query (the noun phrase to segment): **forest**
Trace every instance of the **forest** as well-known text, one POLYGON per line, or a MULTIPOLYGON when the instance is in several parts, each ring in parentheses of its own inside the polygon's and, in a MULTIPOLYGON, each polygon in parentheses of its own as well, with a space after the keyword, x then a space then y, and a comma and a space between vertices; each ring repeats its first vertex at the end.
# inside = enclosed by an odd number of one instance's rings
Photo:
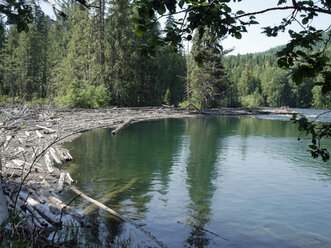
MULTIPOLYGON (((139 34, 132 19, 136 9, 127 0, 112 0, 106 9, 105 2, 101 1, 101 8, 88 8, 71 1, 66 2, 62 8, 67 17, 53 20, 44 13, 37 4, 33 5, 33 22, 28 25, 28 31, 19 32, 16 25, 5 25, 5 16, 0 16, 0 105, 25 102, 73 108, 96 108, 114 106, 159 106, 163 104, 184 107, 190 102, 199 108, 236 107, 279 107, 283 106, 309 108, 331 108, 331 93, 322 94, 321 87, 314 84, 320 79, 306 79, 297 86, 292 80, 288 70, 283 70, 278 67, 276 53, 282 48, 275 48, 262 53, 242 55, 228 55, 231 50, 222 48, 222 40, 218 39, 212 29, 206 29, 202 37, 197 33, 193 36, 191 51, 176 49, 169 45, 156 47, 153 54, 147 54, 143 48, 151 37, 164 36, 160 23, 153 30, 139 34), (203 64, 195 58, 203 55, 203 64)), ((164 25, 171 27, 175 21, 172 15, 168 15, 164 25)), ((322 42, 315 50, 325 49, 322 42)), ((330 57, 331 45, 326 48, 326 52, 330 57)))

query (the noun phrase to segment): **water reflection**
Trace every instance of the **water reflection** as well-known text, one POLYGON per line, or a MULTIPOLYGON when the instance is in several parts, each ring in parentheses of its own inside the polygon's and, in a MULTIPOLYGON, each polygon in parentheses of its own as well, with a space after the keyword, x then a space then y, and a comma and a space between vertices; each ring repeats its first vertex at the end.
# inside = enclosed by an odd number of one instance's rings
POLYGON ((187 243, 192 247, 206 247, 209 243, 209 239, 207 233, 204 231, 206 224, 212 220, 212 214, 211 203, 216 187, 213 183, 219 175, 216 168, 220 165, 216 163, 219 154, 221 142, 219 141, 225 133, 231 133, 231 130, 227 130, 227 128, 233 128, 233 126, 222 123, 231 119, 201 118, 198 119, 188 121, 187 135, 190 135, 191 139, 190 146, 190 157, 187 166, 187 179, 186 181, 191 202, 187 207, 188 211, 187 216, 187 223, 191 225, 192 228, 187 243))
MULTIPOLYGON (((212 247, 224 244, 207 230, 213 231, 222 230, 232 239, 233 244, 240 244, 240 237, 245 237, 259 247, 265 247, 264 234, 271 240, 273 236, 282 237, 275 241, 275 246, 286 243, 287 234, 281 231, 291 225, 290 219, 295 219, 291 233, 292 237, 300 237, 300 233, 311 232, 317 228, 323 237, 331 236, 331 224, 318 222, 323 231, 312 224, 318 216, 305 222, 294 218, 277 206, 288 205, 290 210, 297 207, 298 202, 305 207, 298 210, 302 215, 313 216, 311 212, 323 213, 324 219, 331 221, 331 214, 322 210, 331 204, 331 193, 324 188, 330 186, 331 176, 331 163, 324 163, 311 159, 306 150, 308 139, 297 143, 297 127, 287 121, 264 120, 253 118, 195 118, 183 120, 167 120, 139 123, 130 126, 116 136, 111 136, 110 129, 87 133, 67 145, 75 160, 66 166, 83 192, 111 207, 118 212, 142 225, 170 247, 212 247), (263 233, 266 229, 270 230, 270 234, 263 233)), ((91 235, 93 242, 99 241, 100 246, 113 245, 126 232, 127 226, 82 200, 73 203, 88 214, 97 226, 91 235)), ((69 193, 64 196, 68 202, 73 196, 69 193)), ((330 140, 327 146, 331 149, 330 140)))

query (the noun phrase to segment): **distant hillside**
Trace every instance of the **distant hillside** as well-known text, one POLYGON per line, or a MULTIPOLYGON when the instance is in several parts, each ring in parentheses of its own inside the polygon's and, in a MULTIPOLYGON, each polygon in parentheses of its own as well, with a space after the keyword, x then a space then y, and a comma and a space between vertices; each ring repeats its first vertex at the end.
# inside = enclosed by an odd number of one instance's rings
MULTIPOLYGON (((320 87, 314 87, 315 80, 307 79, 300 85, 295 85, 290 78, 290 71, 280 69, 277 64, 277 59, 276 55, 277 51, 281 50, 283 46, 278 46, 267 51, 259 53, 233 56, 235 55, 228 56, 224 58, 224 66, 226 67, 229 79, 233 83, 232 96, 232 105, 252 107, 264 106, 277 107, 284 106, 308 108, 312 107, 317 108, 331 108, 331 94, 326 95, 322 95, 320 87)), ((331 55, 331 45, 326 50, 327 54, 331 55)), ((320 50, 324 47, 322 43, 315 48, 320 50)))

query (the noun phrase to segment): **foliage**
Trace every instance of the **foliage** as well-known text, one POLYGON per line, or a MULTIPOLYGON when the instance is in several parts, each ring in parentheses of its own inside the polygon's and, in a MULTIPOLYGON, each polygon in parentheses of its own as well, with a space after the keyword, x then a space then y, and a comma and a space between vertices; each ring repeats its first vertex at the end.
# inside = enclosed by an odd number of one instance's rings
POLYGON ((196 106, 201 106, 201 108, 210 108, 219 106, 220 100, 226 97, 225 93, 229 87, 229 82, 226 76, 222 60, 225 53, 219 41, 216 37, 213 30, 204 30, 205 34, 202 38, 197 33, 193 40, 192 52, 191 53, 193 58, 195 58, 203 54, 204 60, 203 66, 195 59, 191 59, 191 64, 189 68, 189 75, 188 77, 189 85, 188 89, 190 98, 188 100, 196 106))
POLYGON ((242 100, 242 105, 249 108, 254 108, 263 106, 263 103, 264 101, 261 95, 258 90, 255 90, 253 93, 246 96, 242 97, 241 102, 242 100))
POLYGON ((169 87, 166 91, 166 93, 164 97, 163 102, 168 105, 172 104, 171 103, 171 93, 169 87))
POLYGON ((150 34, 145 34, 139 38, 135 34, 135 28, 131 20, 134 10, 128 0, 113 0, 106 13, 84 9, 72 2, 64 2, 63 9, 66 13, 66 20, 61 19, 51 22, 40 10, 38 6, 32 5, 34 20, 28 24, 29 32, 18 32, 15 25, 10 26, 8 32, 5 28, 3 18, 1 18, 0 33, 0 94, 4 99, 3 103, 22 101, 36 102, 41 98, 56 105, 71 107, 86 107, 93 108, 109 106, 110 104, 122 106, 132 106, 161 105, 168 90, 169 94, 169 104, 177 104, 183 100, 186 69, 185 56, 180 52, 175 52, 168 46, 158 49, 153 57, 146 57, 137 48, 153 35, 161 35, 159 26, 150 34), (104 22, 99 22, 104 14, 104 22))
MULTIPOLYGON (((281 32, 288 30, 291 37, 289 42, 282 50, 277 53, 278 59, 278 65, 283 68, 292 68, 292 78, 295 83, 300 84, 305 77, 312 78, 320 74, 324 80, 318 84, 322 85, 322 91, 327 93, 331 88, 328 58, 323 51, 313 52, 314 46, 323 39, 324 30, 318 30, 310 25, 311 21, 320 14, 331 14, 329 1, 319 1, 315 4, 313 0, 305 1, 299 1, 293 0, 290 5, 285 5, 291 1, 285 0, 280 0, 275 7, 250 13, 245 13, 242 9, 234 13, 228 4, 230 0, 224 1, 220 0, 212 1, 204 0, 200 1, 182 0, 170 0, 163 2, 156 0, 136 0, 135 2, 138 7, 138 15, 134 20, 137 25, 137 31, 140 35, 154 27, 155 23, 154 18, 162 16, 171 15, 175 13, 184 13, 184 17, 177 20, 174 25, 166 27, 166 36, 162 39, 150 39, 148 44, 151 49, 157 44, 169 43, 175 46, 180 46, 182 39, 191 40, 195 31, 199 33, 200 39, 204 34, 205 30, 213 29, 216 37, 221 38, 230 35, 240 39, 250 25, 258 24, 257 17, 258 15, 277 10, 292 10, 292 15, 282 19, 280 24, 273 27, 265 27, 263 32, 268 36, 275 37, 281 32), (298 22, 303 29, 299 33, 290 29, 292 24, 298 22)), ((202 62, 203 58, 203 53, 195 57, 198 63, 202 62)), ((328 37, 331 32, 327 29, 328 37)))
MULTIPOLYGON (((274 107, 279 107, 286 106, 291 107, 308 108, 312 107, 319 108, 327 108, 330 101, 329 102, 328 94, 322 94, 321 90, 321 86, 314 86, 315 82, 320 80, 318 78, 314 79, 304 79, 300 85, 296 85, 291 79, 288 71, 278 68, 276 53, 282 48, 280 47, 262 53, 242 55, 232 56, 228 56, 224 59, 224 63, 229 79, 236 88, 233 98, 237 99, 237 103, 234 100, 231 106, 236 106, 239 104, 248 107, 246 97, 253 94, 256 90, 263 99, 264 100, 259 101, 259 107, 265 106, 274 107), (242 101, 246 98, 245 102, 242 101)), ((316 47, 316 49, 321 49, 320 47, 316 47)))
POLYGON ((330 159, 330 155, 326 148, 322 147, 321 144, 321 140, 324 138, 330 138, 331 136, 331 129, 330 125, 326 124, 324 124, 318 125, 314 122, 317 118, 313 121, 308 121, 308 119, 304 116, 302 116, 298 117, 295 113, 291 119, 294 123, 298 123, 299 127, 298 126, 299 131, 304 132, 306 132, 306 135, 311 135, 312 137, 312 144, 308 146, 311 149, 307 150, 311 153, 312 157, 316 158, 321 157, 324 162, 328 161, 330 159))
POLYGON ((312 103, 312 107, 320 109, 326 109, 331 108, 331 92, 325 93, 327 94, 322 94, 321 86, 315 86, 312 90, 313 98, 312 103))
POLYGON ((108 106, 109 100, 109 96, 107 88, 101 86, 85 85, 84 89, 80 88, 82 84, 78 83, 72 83, 64 96, 59 96, 54 99, 55 105, 68 107, 69 108, 99 108, 108 106))

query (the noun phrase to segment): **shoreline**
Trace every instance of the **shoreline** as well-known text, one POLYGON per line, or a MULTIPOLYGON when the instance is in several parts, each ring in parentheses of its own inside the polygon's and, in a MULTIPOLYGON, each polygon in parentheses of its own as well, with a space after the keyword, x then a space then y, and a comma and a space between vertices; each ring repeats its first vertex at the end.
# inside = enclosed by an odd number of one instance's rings
POLYGON ((43 231, 45 236, 49 241, 61 243, 63 241, 58 232, 59 227, 89 227, 90 223, 74 209, 70 208, 69 204, 61 201, 59 195, 64 189, 72 184, 73 180, 68 172, 55 166, 72 160, 69 151, 62 147, 62 143, 72 141, 84 132, 107 128, 113 129, 116 133, 126 126, 132 123, 170 118, 189 118, 207 115, 214 116, 241 116, 273 114, 294 114, 295 112, 286 108, 273 109, 267 108, 258 109, 238 108, 225 108, 209 110, 192 110, 163 107, 122 108, 92 109, 33 108, 21 106, 14 106, 10 107, 0 107, 1 159, 2 168, 0 167, 3 180, 3 191, 8 209, 16 209, 23 216, 27 216, 28 224, 43 231))

